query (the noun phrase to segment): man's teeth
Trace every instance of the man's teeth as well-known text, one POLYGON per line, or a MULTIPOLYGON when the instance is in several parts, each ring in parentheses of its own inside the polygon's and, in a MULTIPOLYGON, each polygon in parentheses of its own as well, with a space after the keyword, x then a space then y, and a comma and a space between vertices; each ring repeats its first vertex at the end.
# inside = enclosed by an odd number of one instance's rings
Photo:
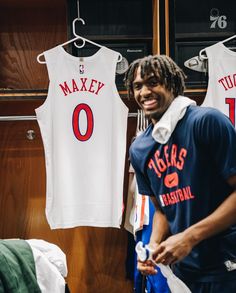
POLYGON ((144 105, 153 105, 151 104, 156 103, 156 100, 154 99, 150 100, 146 100, 144 101, 144 105))

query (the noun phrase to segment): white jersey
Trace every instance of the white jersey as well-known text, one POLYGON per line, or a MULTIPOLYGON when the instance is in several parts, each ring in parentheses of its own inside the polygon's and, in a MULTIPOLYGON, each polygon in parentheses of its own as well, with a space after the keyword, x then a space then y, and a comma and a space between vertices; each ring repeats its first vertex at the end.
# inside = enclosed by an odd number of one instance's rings
POLYGON ((51 229, 62 228, 69 228, 78 226, 119 227, 122 219, 123 195, 123 183, 126 148, 126 138, 128 109, 119 96, 115 83, 115 71, 119 53, 102 46, 92 57, 75 57, 66 52, 63 47, 58 46, 44 53, 50 81, 47 99, 40 107, 35 110, 40 128, 45 152, 47 180, 46 201, 46 216, 51 229))
POLYGON ((202 106, 207 106, 216 108, 223 112, 227 116, 228 116, 235 127, 236 94, 236 53, 225 47, 223 43, 219 42, 205 49, 207 54, 208 60, 208 67, 209 77, 207 93, 204 101, 202 106))

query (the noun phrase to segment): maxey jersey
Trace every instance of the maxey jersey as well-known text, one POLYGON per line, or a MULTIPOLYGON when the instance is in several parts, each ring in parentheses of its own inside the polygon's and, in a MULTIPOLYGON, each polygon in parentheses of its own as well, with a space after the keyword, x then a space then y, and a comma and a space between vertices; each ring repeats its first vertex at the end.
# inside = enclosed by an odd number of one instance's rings
POLYGON ((37 117, 41 132, 45 151, 47 177, 46 216, 51 228, 69 228, 79 226, 120 227, 122 217, 123 197, 123 184, 126 147, 126 138, 128 109, 119 96, 115 83, 115 75, 118 53, 105 47, 101 47, 93 56, 85 57, 76 57, 67 53, 61 45, 44 52, 50 81, 47 99, 36 111, 37 117))
MULTIPOLYGON (((167 144, 161 144, 155 141, 152 136, 153 125, 150 125, 142 135, 136 138, 130 149, 130 158, 136 174, 140 194, 154 195, 158 201, 161 208, 167 217, 170 227, 170 232, 174 234, 184 231, 185 229, 211 214, 232 192, 232 188, 227 184, 226 179, 236 173, 236 135, 234 127, 226 116, 216 109, 193 106, 189 106, 184 117, 178 123, 167 144)), ((235 277, 235 271, 228 273, 224 261, 236 259, 236 226, 232 226, 222 233, 203 241, 193 248, 192 252, 180 262, 175 265, 175 272, 180 278, 188 280, 195 279, 204 280, 226 278, 235 277)))

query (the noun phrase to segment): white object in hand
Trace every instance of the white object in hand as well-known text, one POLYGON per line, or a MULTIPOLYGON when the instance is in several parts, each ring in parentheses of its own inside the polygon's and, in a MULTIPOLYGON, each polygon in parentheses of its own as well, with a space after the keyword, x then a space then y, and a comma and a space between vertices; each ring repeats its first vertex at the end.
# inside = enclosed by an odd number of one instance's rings
POLYGON ((162 274, 166 277, 169 288, 171 292, 172 293, 191 293, 190 289, 186 286, 184 282, 181 280, 175 275, 174 274, 169 266, 166 266, 160 263, 157 264, 153 259, 152 257, 153 253, 153 250, 147 245, 144 246, 142 242, 140 240, 136 245, 135 249, 139 259, 142 261, 151 260, 156 266, 160 268, 162 274))

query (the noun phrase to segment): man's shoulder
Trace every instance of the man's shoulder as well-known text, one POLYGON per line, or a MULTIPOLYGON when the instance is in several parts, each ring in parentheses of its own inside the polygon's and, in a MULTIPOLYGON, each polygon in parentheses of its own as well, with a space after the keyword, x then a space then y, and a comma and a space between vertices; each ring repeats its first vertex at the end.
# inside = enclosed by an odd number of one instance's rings
POLYGON ((223 113, 218 110, 218 109, 211 107, 207 107, 196 105, 190 105, 187 110, 187 113, 195 114, 196 116, 198 115, 200 116, 208 114, 213 115, 218 115, 216 114, 220 113, 222 114, 223 113))
POLYGON ((184 122, 182 124, 182 131, 184 127, 188 131, 192 131, 198 138, 202 136, 202 139, 206 141, 206 138, 220 138, 218 137, 227 133, 235 137, 235 129, 229 118, 224 114, 216 108, 207 107, 193 106, 195 107, 190 106, 186 113, 184 122))
POLYGON ((186 112, 186 118, 191 121, 194 122, 200 121, 219 120, 229 120, 227 116, 225 115, 219 110, 215 108, 210 107, 194 106, 189 106, 186 112))
POLYGON ((130 155, 134 157, 139 160, 143 160, 147 155, 156 143, 153 138, 152 135, 153 126, 151 123, 144 132, 140 135, 135 138, 130 147, 130 155))

